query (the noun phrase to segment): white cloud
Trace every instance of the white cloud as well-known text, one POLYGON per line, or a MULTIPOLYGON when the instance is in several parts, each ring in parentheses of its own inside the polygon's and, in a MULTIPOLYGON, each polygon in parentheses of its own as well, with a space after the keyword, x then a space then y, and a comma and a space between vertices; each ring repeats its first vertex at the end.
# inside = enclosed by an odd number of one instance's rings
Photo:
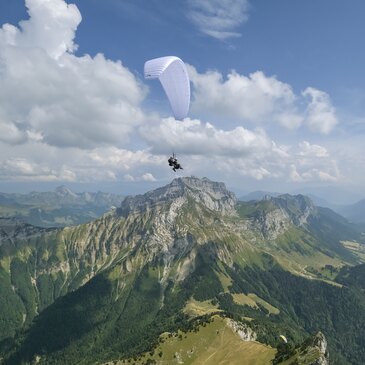
POLYGON ((310 144, 308 141, 303 141, 303 142, 299 144, 300 150, 299 155, 302 156, 317 157, 319 158, 324 157, 328 157, 329 155, 327 150, 324 146, 310 144))
POLYGON ((275 119, 279 122, 279 124, 285 127, 285 128, 293 130, 299 128, 302 124, 304 120, 304 116, 289 111, 277 115, 275 119))
POLYGON ((131 177, 137 181, 154 181, 156 172, 159 173, 166 166, 164 157, 152 155, 148 150, 143 150, 131 151, 114 147, 103 147, 87 150, 76 148, 61 148, 37 142, 31 142, 26 144, 10 146, 0 142, 0 180, 14 180, 31 181, 35 180, 42 181, 56 181, 101 182, 127 180, 133 181, 131 177), (15 153, 18 157, 12 157, 15 153))
POLYGON ((194 86, 193 95, 192 110, 198 113, 221 116, 227 118, 234 118, 244 122, 273 124, 275 122, 288 129, 296 129, 306 124, 311 131, 324 134, 328 134, 338 122, 335 109, 332 105, 328 94, 315 88, 309 87, 300 95, 296 95, 290 85, 279 80, 274 76, 266 76, 262 71, 257 71, 246 76, 233 71, 229 72, 226 78, 217 71, 208 71, 202 74, 197 71, 192 65, 188 67, 190 77, 194 86))
POLYGON ((8 24, 4 25, 0 34, 0 43, 8 44, 23 48, 38 48, 44 50, 53 58, 58 58, 66 52, 72 52, 78 48, 74 42, 75 32, 82 18, 78 8, 73 4, 68 5, 64 0, 25 0, 26 7, 28 8, 29 20, 21 21, 19 24, 20 29, 8 24))
POLYGON ((135 180, 135 179, 132 175, 128 174, 126 174, 123 176, 123 180, 127 182, 134 182, 135 180))
POLYGON ((153 182, 157 180, 156 179, 151 173, 146 173, 142 175, 142 180, 145 181, 153 182))
MULTIPOLYGON (((226 131, 219 129, 196 120, 188 122, 189 126, 177 130, 182 142, 178 146, 178 157, 184 168, 184 175, 209 176, 214 179, 232 181, 246 177, 256 180, 269 180, 303 182, 314 181, 337 181, 341 179, 336 162, 324 146, 310 144, 305 141, 293 146, 279 145, 272 141, 262 131, 250 132, 241 127, 226 131)), ((129 182, 152 181, 172 178, 167 162, 167 155, 172 152, 173 144, 169 145, 171 135, 176 123, 185 124, 169 119, 161 121, 161 126, 155 129, 156 135, 165 130, 158 140, 151 136, 151 150, 131 151, 114 147, 101 147, 90 150, 74 148, 61 148, 34 141, 26 144, 10 146, 0 142, 0 175, 2 180, 17 181, 67 181, 90 182, 125 181, 129 182), (171 151, 161 151, 162 155, 154 155, 159 152, 159 145, 171 147, 171 151), (13 158, 14 150, 19 157, 13 158)))
POLYGON ((289 180, 293 182, 301 182, 303 180, 301 175, 298 173, 297 168, 294 163, 289 166, 289 180))
POLYGON ((0 139, 12 143, 21 143, 34 136, 48 144, 59 146, 76 146, 84 148, 92 148, 99 145, 126 145, 130 134, 136 126, 142 122, 145 117, 140 108, 140 104, 145 96, 147 90, 120 61, 115 62, 107 59, 100 53, 93 58, 88 55, 77 57, 72 53, 76 47, 73 41, 76 29, 82 17, 75 5, 68 5, 62 0, 26 0, 30 19, 20 22, 19 28, 7 24, 0 28, 0 103, 1 107, 0 130, 6 135, 0 139))
MULTIPOLYGON (((231 71, 225 79, 219 72, 211 71, 201 75, 191 66, 189 70, 194 86, 194 111, 209 111, 213 114, 237 119, 241 122, 232 129, 215 126, 197 119, 187 119, 181 123, 171 118, 161 120, 157 117, 147 119, 140 106, 146 94, 146 89, 134 75, 119 61, 108 60, 102 55, 77 57, 73 52, 76 48, 74 37, 81 18, 76 6, 68 5, 62 0, 26 0, 30 19, 20 23, 19 28, 8 24, 0 28, 0 151, 0 179, 12 181, 56 181, 101 182, 110 181, 149 182, 172 178, 165 157, 174 151, 181 156, 185 174, 193 174, 232 179, 247 177, 257 180, 269 179, 299 181, 336 181, 341 178, 336 161, 325 147, 305 141, 295 145, 282 145, 274 142, 262 128, 247 129, 245 121, 260 124, 276 122, 285 127, 294 129, 306 124, 314 131, 323 132, 331 129, 330 115, 335 115, 327 94, 310 87, 298 97, 289 85, 259 71, 246 76, 231 71), (305 113, 297 106, 309 98, 305 113), (315 127, 318 119, 325 120, 325 128, 315 127), (131 145, 138 146, 138 150, 132 151, 127 144, 132 135, 131 145)), ((240 24, 227 21, 218 26, 218 21, 229 17, 225 11, 230 2, 224 0, 217 8, 215 17, 214 3, 199 1, 200 10, 216 19, 212 23, 222 40, 240 24)))
POLYGON ((241 33, 237 32, 237 28, 248 20, 248 16, 249 4, 248 0, 188 0, 189 9, 188 16, 194 25, 203 33, 219 40, 224 40, 229 38, 240 37, 241 33))
POLYGON ((340 181, 342 177, 337 165, 337 161, 331 156, 327 149, 323 146, 312 144, 307 141, 299 143, 297 151, 293 151, 294 155, 292 159, 294 163, 291 165, 290 174, 292 181, 299 181, 304 182, 308 181, 331 182, 340 181))
POLYGON ((222 130, 208 123, 204 123, 199 120, 186 119, 182 122, 169 118, 152 124, 144 125, 139 131, 151 147, 151 152, 165 155, 175 151, 182 160, 186 174, 204 174, 206 170, 211 174, 212 167, 218 175, 233 176, 246 176, 256 180, 269 179, 275 179, 298 182, 309 181, 336 181, 341 178, 336 162, 325 147, 305 141, 292 146, 280 145, 271 140, 262 129, 251 131, 241 127, 237 127, 231 130, 222 130))
POLYGON ((226 117, 231 117, 256 123, 277 120, 289 128, 300 125, 301 120, 296 111, 295 105, 296 97, 291 87, 287 84, 280 81, 274 76, 268 77, 261 71, 254 72, 247 77, 234 71, 230 72, 225 80, 222 74, 216 71, 209 71, 203 74, 198 73, 194 67, 189 66, 189 74, 194 86, 193 93, 194 100, 192 106, 193 110, 200 112, 204 112, 209 111, 209 113, 226 117))
POLYGON ((168 118, 156 123, 145 124, 140 130, 142 136, 152 148, 152 152, 157 153, 171 153, 173 150, 178 153, 182 153, 192 155, 238 155, 242 156, 254 153, 271 145, 271 142, 266 135, 263 130, 250 131, 242 127, 238 127, 229 131, 218 129, 209 123, 204 123, 199 120, 186 119, 182 123, 172 118, 168 118))
POLYGON ((306 122, 311 130, 318 133, 327 134, 335 127, 338 122, 336 115, 335 109, 331 102, 328 94, 324 92, 311 87, 309 87, 303 92, 303 96, 310 98, 309 104, 307 108, 307 113, 306 122))
POLYGON ((17 127, 14 123, 5 121, 5 123, 1 118, 0 121, 0 141, 5 142, 11 144, 17 144, 25 142, 27 139, 27 135, 17 127))
POLYGON ((123 180, 127 182, 135 182, 142 181, 149 182, 153 182, 157 181, 155 177, 150 173, 146 173, 141 176, 133 176, 130 174, 126 174, 123 176, 123 180))
POLYGON ((8 159, 0 162, 0 180, 29 181, 74 181, 76 177, 73 171, 61 167, 58 171, 51 169, 44 164, 42 165, 28 160, 24 158, 14 158, 12 159, 8 159))
POLYGON ((93 166, 105 168, 105 167, 114 168, 119 168, 126 171, 130 170, 134 168, 138 165, 158 165, 162 162, 162 158, 158 156, 153 156, 149 151, 143 150, 131 151, 114 147, 109 147, 105 148, 97 148, 92 150, 87 153, 88 159, 92 162, 93 166))

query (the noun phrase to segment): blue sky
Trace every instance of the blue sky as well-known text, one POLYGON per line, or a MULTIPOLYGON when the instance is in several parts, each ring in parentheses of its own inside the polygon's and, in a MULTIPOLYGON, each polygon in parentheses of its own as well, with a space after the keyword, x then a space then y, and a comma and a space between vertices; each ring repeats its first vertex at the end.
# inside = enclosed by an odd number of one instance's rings
POLYGON ((363 70, 365 62, 365 53, 361 46, 361 35, 365 33, 365 25, 363 18, 365 3, 359 0, 346 3, 342 0, 308 0, 250 1, 247 21, 235 29, 242 37, 228 39, 223 43, 201 33, 188 19, 189 5, 184 1, 155 0, 151 1, 140 0, 132 1, 106 0, 101 2, 97 0, 85 1, 75 1, 83 16, 75 41, 80 45, 79 53, 91 53, 102 52, 112 59, 122 59, 128 67, 141 71, 146 58, 157 57, 168 52, 176 54, 202 71, 209 69, 217 69, 224 73, 232 69, 245 74, 262 69, 267 75, 276 74, 280 80, 290 83, 296 90, 304 89, 309 85, 327 90, 334 97, 342 98, 342 93, 348 88, 363 88, 365 77, 363 70))
POLYGON ((173 176, 165 162, 167 154, 175 148, 186 167, 184 173, 225 181, 227 185, 240 192, 261 189, 288 191, 329 185, 354 191, 364 197, 365 165, 363 141, 365 136, 365 53, 362 46, 365 6, 364 1, 316 0, 209 0, 76 0, 1 0, 0 12, 0 82, 7 87, 0 95, 0 190, 45 188, 64 183, 79 189, 124 190, 129 193, 168 182, 173 176), (146 60, 165 55, 177 55, 187 63, 192 85, 192 100, 189 118, 179 124, 171 118, 168 104, 159 84, 143 80, 143 65, 146 60))

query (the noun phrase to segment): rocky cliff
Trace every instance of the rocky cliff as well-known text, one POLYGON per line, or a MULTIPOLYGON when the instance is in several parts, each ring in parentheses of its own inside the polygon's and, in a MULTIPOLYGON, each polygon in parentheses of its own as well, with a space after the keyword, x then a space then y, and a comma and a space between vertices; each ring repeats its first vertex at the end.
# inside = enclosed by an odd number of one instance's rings
POLYGON ((0 218, 0 246, 7 243, 12 244, 16 241, 22 239, 28 239, 32 237, 38 236, 43 233, 51 231, 48 229, 36 227, 29 224, 27 224, 22 221, 15 218, 0 218))
POLYGON ((233 215, 236 214, 235 207, 237 200, 234 194, 227 190, 224 183, 210 181, 206 178, 201 179, 193 177, 184 177, 175 179, 168 185, 142 195, 132 196, 126 197, 123 201, 120 208, 118 209, 118 213, 123 216, 127 216, 131 213, 138 213, 167 204, 178 201, 181 205, 191 199, 197 204, 201 204, 210 210, 219 212, 223 214, 233 215))
POLYGON ((285 346, 280 349, 273 363, 279 365, 284 364, 307 365, 329 365, 329 355, 327 341, 325 337, 322 332, 318 332, 318 333, 312 336, 305 341, 299 346, 293 350, 290 349, 290 346, 286 347, 285 346))

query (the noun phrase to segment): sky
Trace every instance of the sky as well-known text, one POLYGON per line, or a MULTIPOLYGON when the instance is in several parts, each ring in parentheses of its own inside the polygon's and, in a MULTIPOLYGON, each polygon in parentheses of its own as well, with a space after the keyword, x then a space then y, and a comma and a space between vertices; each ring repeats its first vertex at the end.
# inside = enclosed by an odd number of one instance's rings
POLYGON ((192 175, 225 182, 227 186, 238 193, 260 190, 291 192, 313 189, 347 191, 357 198, 365 196, 365 105, 365 53, 363 45, 365 3, 361 0, 203 0, 0 0, 0 191, 48 190, 62 184, 77 190, 100 190, 134 194, 168 183, 174 177, 192 175), (174 120, 165 95, 158 80, 143 80, 143 65, 147 59, 175 54, 186 63, 191 83, 191 103, 188 117, 182 121, 174 120), (167 159, 172 151, 176 152, 184 170, 176 174, 168 168, 167 159))

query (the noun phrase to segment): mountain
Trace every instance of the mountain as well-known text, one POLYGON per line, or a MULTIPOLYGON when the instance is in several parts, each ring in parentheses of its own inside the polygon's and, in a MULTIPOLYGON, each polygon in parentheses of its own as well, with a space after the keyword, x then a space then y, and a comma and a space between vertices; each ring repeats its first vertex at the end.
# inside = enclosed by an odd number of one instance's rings
POLYGON ((352 204, 358 201, 364 197, 360 194, 354 191, 339 187, 333 186, 319 186, 315 187, 309 187, 298 189, 292 192, 292 194, 303 194, 308 196, 312 196, 319 197, 322 201, 326 201, 335 206, 346 205, 352 204))
MULTIPOLYGON (((316 206, 328 208, 332 210, 341 215, 350 221, 356 223, 365 223, 365 198, 357 202, 358 203, 344 205, 332 203, 316 195, 309 193, 302 192, 305 196, 309 197, 316 206)), ((257 200, 261 200, 268 196, 273 197, 277 197, 283 194, 280 193, 264 191, 255 191, 240 197, 239 200, 245 202, 257 200)))
MULTIPOLYGON (((351 282, 343 282, 345 270, 357 269, 365 259, 363 254, 364 238, 353 225, 329 209, 317 207, 304 195, 268 197, 261 201, 239 202, 224 184, 191 177, 175 179, 168 185, 142 195, 126 198, 117 209, 92 222, 72 227, 47 230, 36 229, 28 235, 23 234, 25 228, 13 230, 11 238, 0 244, 0 352, 4 364, 29 364, 35 361, 39 364, 100 364, 125 360, 146 362, 165 340, 163 336, 189 340, 193 334, 210 326, 213 317, 225 329, 225 317, 237 329, 253 334, 260 345, 248 347, 253 351, 261 351, 263 346, 270 346, 264 365, 280 351, 280 334, 285 335, 292 346, 300 345, 309 335, 321 331, 325 334, 331 359, 335 365, 364 364, 365 358, 362 331, 365 327, 365 294, 354 282, 361 281, 362 270, 351 282)), ((196 353, 203 359, 207 354, 202 343, 196 353)), ((178 345, 172 341, 168 354, 175 355, 178 345)), ((176 357, 165 361, 179 362, 176 357)))
POLYGON ((365 199, 363 199, 354 204, 350 205, 341 206, 335 211, 337 211, 349 220, 353 222, 361 223, 365 223, 365 199))
POLYGON ((261 200, 267 196, 276 197, 282 194, 279 193, 263 191, 259 190, 260 191, 256 191, 252 192, 240 197, 239 200, 242 201, 246 202, 256 200, 261 200))
POLYGON ((136 365, 149 364, 159 364, 174 363, 216 365, 228 364, 233 365, 258 365, 287 365, 291 364, 304 365, 329 365, 329 357, 326 338, 321 332, 311 336, 297 346, 281 343, 277 350, 273 347, 262 344, 256 341, 258 335, 246 325, 241 324, 229 318, 213 315, 208 321, 203 321, 191 331, 186 332, 166 333, 160 336, 158 346, 151 352, 146 352, 132 358, 124 360, 109 362, 108 365, 121 365, 129 362, 136 365))
POLYGON ((319 332, 305 340, 304 342, 295 348, 287 344, 283 344, 279 346, 278 351, 274 360, 273 361, 273 365, 278 365, 276 364, 285 365, 330 365, 329 356, 327 345, 327 341, 323 333, 319 332))
POLYGON ((5 217, 15 217, 35 226, 46 227, 61 227, 80 224, 93 220, 99 217, 107 211, 113 206, 119 206, 123 198, 119 195, 100 192, 94 193, 85 192, 81 193, 75 193, 63 185, 57 188, 52 192, 32 192, 28 194, 10 194, 0 193, 0 216, 5 217))

